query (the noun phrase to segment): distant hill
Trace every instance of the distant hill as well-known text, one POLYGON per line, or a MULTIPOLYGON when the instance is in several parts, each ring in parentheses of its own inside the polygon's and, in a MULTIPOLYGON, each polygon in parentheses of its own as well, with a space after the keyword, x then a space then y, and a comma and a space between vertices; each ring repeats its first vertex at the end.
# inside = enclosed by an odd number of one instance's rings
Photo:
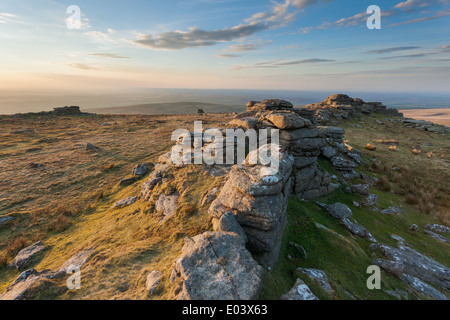
POLYGON ((242 112, 246 107, 242 105, 230 105, 195 102, 177 102, 173 103, 160 103, 142 104, 118 107, 100 108, 87 109, 87 111, 102 114, 153 114, 157 115, 166 114, 192 114, 196 113, 198 109, 202 109, 207 113, 223 113, 242 112))

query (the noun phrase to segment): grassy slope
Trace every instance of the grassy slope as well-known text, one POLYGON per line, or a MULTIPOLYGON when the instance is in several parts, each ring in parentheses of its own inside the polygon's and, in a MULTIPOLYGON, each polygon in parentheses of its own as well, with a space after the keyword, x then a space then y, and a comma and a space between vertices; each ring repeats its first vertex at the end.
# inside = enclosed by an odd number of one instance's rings
MULTIPOLYGON (((176 217, 161 225, 158 217, 149 212, 149 205, 140 200, 128 208, 110 210, 116 200, 139 194, 141 185, 145 179, 130 187, 117 187, 117 177, 125 177, 137 162, 155 161, 157 156, 169 147, 167 136, 173 127, 192 123, 193 119, 173 120, 146 118, 118 118, 118 127, 100 127, 101 122, 113 119, 95 116, 85 124, 88 129, 73 129, 73 138, 67 137, 73 118, 58 124, 58 128, 48 128, 38 136, 7 138, 1 141, 6 148, 2 149, 1 161, 6 161, 12 166, 15 160, 29 156, 24 150, 37 140, 46 137, 61 139, 57 147, 44 147, 43 154, 31 155, 32 161, 39 162, 52 157, 83 159, 86 163, 64 168, 66 173, 50 171, 36 178, 22 174, 33 180, 33 185, 56 180, 59 186, 53 192, 34 196, 22 203, 5 198, 4 209, 18 218, 16 222, 0 229, 0 253, 5 250, 10 239, 25 238, 25 245, 42 239, 48 248, 31 266, 38 270, 59 268, 68 258, 82 250, 94 248, 95 252, 83 269, 82 290, 68 293, 63 280, 53 283, 52 290, 38 290, 29 298, 64 299, 149 299, 145 290, 146 275, 155 268, 164 272, 163 282, 153 299, 170 299, 175 297, 168 284, 172 263, 179 254, 186 236, 193 236, 211 227, 204 207, 194 211, 186 209, 197 205, 205 193, 222 182, 192 167, 182 169, 155 193, 163 192, 175 188, 180 192, 182 205, 176 217), (81 209, 68 216, 70 224, 60 232, 47 230, 47 224, 56 218, 53 211, 33 218, 37 209, 51 202, 68 203, 75 199, 82 204, 81 209), (80 153, 79 146, 72 153, 60 155, 75 141, 84 142, 88 140, 98 145, 107 139, 111 142, 103 149, 114 148, 114 152, 101 151, 98 155, 80 153), (91 176, 85 168, 91 168, 97 175, 91 176), (132 138, 123 135, 125 131, 133 133, 132 138), (80 179, 73 179, 81 170, 80 179), (112 161, 117 166, 107 167, 112 161), (99 170, 99 163, 106 167, 99 170)), ((330 298, 322 289, 295 271, 297 267, 313 267, 326 271, 336 292, 335 299, 347 299, 345 289, 360 299, 392 299, 382 291, 369 291, 366 287, 366 270, 374 258, 367 248, 370 242, 353 236, 314 203, 291 199, 289 206, 289 222, 284 239, 280 260, 274 271, 266 273, 262 299, 277 299, 291 288, 297 277, 303 278, 321 299, 330 298), (290 242, 301 244, 307 252, 307 258, 295 247, 290 242), (318 228, 313 222, 326 226, 330 231, 318 228)), ((403 142, 395 154, 382 145, 375 153, 365 152, 365 160, 376 157, 383 163, 406 163, 426 173, 421 178, 438 190, 435 197, 436 203, 445 203, 445 182, 448 178, 448 142, 440 136, 397 126, 393 124, 382 125, 375 123, 379 117, 366 119, 365 130, 346 126, 350 143, 362 151, 365 144, 374 140, 395 138, 403 142), (427 159, 426 152, 414 158, 408 148, 417 142, 433 142, 434 160, 427 159)), ((380 196, 379 208, 384 209, 392 205, 401 205, 408 213, 403 216, 385 216, 367 209, 353 209, 355 218, 381 242, 391 245, 396 245, 390 234, 402 236, 418 250, 449 266, 449 246, 441 243, 420 232, 416 234, 408 231, 409 224, 415 223, 422 227, 424 223, 437 222, 442 215, 422 214, 418 205, 406 205, 402 194, 377 190, 372 191, 380 196)), ((340 191, 319 200, 328 203, 339 201, 350 204, 361 199, 357 196, 348 195, 340 191)), ((17 271, 0 266, 0 293, 18 275, 17 271)), ((406 288, 403 283, 391 275, 383 273, 383 289, 406 288)), ((24 198, 33 188, 29 186, 17 189, 17 195, 24 198)), ((211 124, 225 122, 225 119, 207 119, 211 124)), ((381 177, 387 174, 384 170, 369 173, 381 177)), ((321 160, 323 167, 332 172, 328 163, 321 160)), ((370 172, 369 166, 363 166, 360 170, 370 172)), ((402 189, 393 182, 393 191, 402 189)), ((13 127, 32 125, 21 123, 13 127)), ((8 177, 12 169, 2 174, 8 177)))
MULTIPOLYGON (((367 279, 366 270, 375 258, 383 258, 380 252, 373 252, 368 249, 370 242, 354 236, 313 202, 291 199, 288 211, 289 223, 284 237, 280 260, 275 269, 267 273, 261 299, 278 299, 292 288, 297 278, 302 278, 321 299, 349 299, 344 290, 350 292, 358 299, 395 299, 383 290, 407 289, 404 283, 390 274, 382 272, 382 290, 368 291, 366 284, 367 279), (331 297, 315 283, 295 270, 300 267, 305 268, 316 268, 325 271, 336 291, 335 295, 331 297), (302 245, 306 251, 307 257, 294 246, 292 242, 302 245), (330 230, 324 230, 317 227, 315 222, 325 226, 330 230)), ((441 136, 403 127, 387 121, 381 116, 365 119, 363 124, 356 120, 345 124, 347 138, 351 138, 350 144, 362 150, 366 144, 382 139, 395 139, 401 142, 397 152, 388 151, 388 146, 379 144, 376 152, 364 151, 364 160, 378 158, 382 164, 388 164, 388 168, 394 164, 411 166, 415 172, 421 172, 420 179, 430 188, 438 188, 447 193, 449 178, 449 149, 448 138, 441 136), (411 155, 410 147, 419 143, 432 143, 420 156, 411 155), (365 128, 359 129, 348 126, 357 123, 365 128), (427 151, 433 151, 435 156, 428 160, 427 151), (375 121, 382 121, 386 124, 380 124, 375 121)), ((437 215, 432 210, 428 215, 421 212, 420 206, 412 206, 405 203, 405 198, 394 179, 392 191, 386 192, 373 187, 371 191, 380 197, 377 206, 381 210, 394 205, 401 206, 407 213, 403 215, 384 215, 369 208, 354 208, 352 202, 361 200, 362 196, 346 194, 341 188, 335 193, 318 200, 325 203, 343 202, 350 207, 356 220, 373 234, 378 241, 396 247, 396 242, 390 235, 397 235, 402 237, 417 250, 450 267, 450 245, 438 241, 423 233, 423 225, 427 223, 439 223, 443 220, 448 223, 450 202, 442 202, 437 215), (407 229, 414 223, 420 227, 420 232, 412 232, 407 229)), ((369 165, 364 165, 359 170, 379 177, 386 176, 390 171, 370 172, 369 165)), ((334 173, 328 162, 321 160, 322 168, 334 173)), ((434 201, 441 202, 443 195, 438 192, 434 201)), ((361 183, 356 180, 352 183, 361 183)))
MULTIPOLYGON (((9 284, 18 276, 19 272, 6 267, 20 249, 42 239, 47 249, 26 267, 41 271, 46 269, 57 270, 69 258, 83 250, 94 248, 93 258, 82 269, 82 291, 66 292, 65 279, 52 283, 56 290, 38 290, 28 298, 67 299, 79 299, 146 298, 145 281, 148 273, 155 268, 166 272, 164 281, 168 281, 171 265, 182 249, 184 236, 194 236, 211 228, 209 219, 206 215, 206 207, 193 211, 184 210, 196 206, 206 193, 221 183, 221 178, 215 179, 195 166, 177 171, 176 177, 167 177, 169 183, 181 193, 181 205, 177 216, 162 225, 147 203, 141 200, 126 208, 112 210, 111 206, 118 200, 140 194, 141 186, 146 178, 129 187, 119 187, 117 181, 128 176, 137 163, 153 162, 165 151, 172 146, 170 135, 174 129, 183 128, 191 129, 194 120, 202 120, 205 125, 216 126, 229 121, 230 115, 210 116, 161 117, 143 116, 91 117, 22 119, 0 118, 6 130, 0 137, 1 153, 0 215, 8 214, 14 216, 16 220, 0 227, 0 293, 4 292, 9 284), (99 151, 91 153, 84 151, 86 141, 101 147, 99 151), (32 162, 45 164, 42 169, 32 170, 27 165, 32 162), (28 127, 34 132, 23 134, 8 133, 28 127), (30 153, 25 151, 37 144, 43 149, 30 153), (103 122, 113 123, 117 119, 117 125, 102 127, 103 122), (45 144, 50 139, 55 139, 55 145, 45 144), (55 223, 61 215, 64 223, 55 223), (16 201, 23 198, 27 201, 16 201)), ((173 298, 175 294, 168 291, 161 291, 155 298, 173 298)))

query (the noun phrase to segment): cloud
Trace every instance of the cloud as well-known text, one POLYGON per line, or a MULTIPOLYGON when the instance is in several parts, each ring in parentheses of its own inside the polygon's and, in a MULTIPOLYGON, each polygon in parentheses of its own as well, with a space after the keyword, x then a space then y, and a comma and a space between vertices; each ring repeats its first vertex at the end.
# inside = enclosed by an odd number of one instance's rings
POLYGON ((95 31, 89 31, 85 33, 86 35, 90 37, 92 41, 100 43, 111 43, 116 42, 111 36, 116 33, 116 31, 112 29, 107 29, 107 32, 95 31))
POLYGON ((410 59, 415 58, 424 57, 430 54, 425 53, 422 53, 420 54, 414 54, 406 55, 394 56, 378 58, 380 60, 386 60, 403 59, 410 59))
POLYGON ((204 30, 194 27, 190 28, 189 31, 177 31, 165 32, 154 38, 150 35, 142 36, 140 40, 135 40, 133 43, 153 49, 167 49, 171 50, 214 45, 219 42, 226 42, 249 36, 261 31, 268 29, 267 25, 260 23, 252 23, 250 24, 242 24, 231 28, 209 31, 204 30))
POLYGON ((297 8, 301 10, 306 8, 306 7, 314 5, 320 2, 324 2, 326 3, 334 1, 335 0, 322 0, 324 1, 316 0, 292 0, 292 5, 296 6, 297 8))
POLYGON ((13 14, 10 13, 0 12, 0 23, 5 23, 14 21, 15 18, 17 18, 17 16, 13 14))
POLYGON ((424 17, 406 21, 401 22, 389 25, 389 27, 392 27, 404 25, 416 23, 420 22, 433 20, 447 16, 450 16, 450 11, 439 11, 439 12, 432 16, 424 17))
MULTIPOLYGON (((449 4, 450 0, 407 0, 397 4, 393 8, 386 10, 382 10, 381 14, 383 18, 391 17, 399 15, 403 11, 410 13, 418 11, 422 13, 428 12, 421 9, 435 4, 436 6, 449 4)), ((323 22, 321 25, 313 27, 311 26, 300 29, 299 33, 308 33, 314 30, 327 29, 341 27, 361 25, 361 26, 366 25, 367 18, 370 14, 362 12, 349 17, 340 19, 334 22, 323 22)), ((441 11, 430 17, 425 17, 389 25, 389 27, 393 27, 408 24, 431 20, 450 15, 450 12, 446 11, 441 11)), ((306 3, 313 2, 311 1, 301 1, 306 3)), ((323 0, 327 2, 331 0, 323 0)))
POLYGON ((393 52, 411 50, 418 49, 421 47, 413 46, 405 46, 403 47, 395 47, 376 50, 367 51, 367 53, 374 54, 380 54, 389 53, 393 52))
POLYGON ((69 67, 81 70, 99 70, 96 68, 95 67, 80 63, 74 63, 72 64, 68 64, 69 67))
POLYGON ((431 0, 406 0, 408 1, 401 2, 397 4, 394 8, 405 10, 409 10, 414 9, 420 7, 425 7, 430 6, 433 2, 437 2, 435 1, 431 0))
POLYGON ((261 48, 267 44, 269 44, 273 41, 267 41, 267 42, 247 43, 243 43, 229 46, 228 48, 223 51, 234 52, 238 52, 251 51, 256 50, 261 48))
POLYGON ((309 64, 329 62, 334 62, 335 60, 334 60, 314 58, 312 59, 290 60, 281 59, 261 62, 249 65, 239 65, 232 69, 234 70, 238 70, 256 68, 278 68, 284 66, 296 65, 305 64, 309 64))
POLYGON ((219 54, 215 55, 216 57, 223 58, 237 58, 242 56, 234 54, 221 53, 223 54, 219 54))
POLYGON ((124 59, 129 59, 129 57, 117 55, 118 54, 108 53, 94 53, 89 55, 94 56, 107 58, 124 59))
MULTIPOLYGON (((244 20, 244 22, 233 27, 213 30, 204 30, 197 27, 192 27, 185 31, 180 30, 163 32, 157 35, 140 35, 137 40, 132 41, 134 44, 152 49, 173 50, 214 45, 220 42, 227 42, 241 39, 266 30, 282 27, 296 18, 298 11, 319 2, 329 2, 334 0, 286 0, 280 3, 274 2, 274 5, 270 11, 257 13, 244 20), (294 10, 291 10, 292 6, 294 10)), ((245 45, 240 48, 245 51, 245 45)))

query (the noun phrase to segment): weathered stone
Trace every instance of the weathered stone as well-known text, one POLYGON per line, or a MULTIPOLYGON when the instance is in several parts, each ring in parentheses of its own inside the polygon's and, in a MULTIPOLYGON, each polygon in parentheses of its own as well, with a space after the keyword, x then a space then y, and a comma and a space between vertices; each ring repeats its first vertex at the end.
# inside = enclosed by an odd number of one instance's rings
POLYGON ((0 217, 0 225, 11 221, 15 220, 15 217, 7 216, 3 217, 0 217))
POLYGON ((358 185, 354 185, 350 186, 352 193, 362 195, 368 196, 370 193, 370 185, 366 184, 360 184, 358 185))
POLYGON ((433 232, 442 233, 450 233, 450 228, 442 225, 434 224, 427 224, 423 227, 426 227, 424 228, 433 232))
POLYGON ((67 261, 65 262, 58 272, 61 274, 66 274, 71 268, 76 267, 81 268, 86 262, 92 254, 94 251, 94 249, 90 249, 81 252, 73 256, 67 261))
POLYGON ((381 251, 389 260, 382 260, 378 259, 374 261, 375 264, 392 273, 400 277, 403 273, 418 278, 421 280, 435 285, 443 289, 448 290, 450 289, 450 269, 444 266, 432 259, 406 246, 402 245, 397 249, 386 245, 380 245, 381 251))
POLYGON ((366 207, 369 206, 373 206, 377 203, 378 199, 378 196, 374 194, 370 194, 370 195, 366 197, 366 198, 362 203, 362 205, 366 207))
POLYGON ((149 293, 150 295, 154 295, 153 294, 159 285, 160 285, 162 277, 163 277, 163 273, 162 273, 157 270, 155 270, 148 274, 146 282, 146 289, 149 293))
POLYGON ((177 209, 178 205, 179 196, 177 193, 169 195, 167 195, 163 193, 158 198, 155 203, 155 208, 158 213, 164 216, 163 221, 164 221, 168 219, 174 215, 177 209))
POLYGON ((41 241, 38 242, 26 248, 21 250, 17 255, 13 261, 9 266, 15 268, 19 270, 20 269, 27 264, 38 254, 44 250, 46 248, 42 245, 41 241))
POLYGON ((332 147, 330 146, 326 146, 320 151, 322 151, 322 155, 328 159, 330 159, 336 155, 337 154, 336 150, 332 147))
POLYGON ((271 113, 267 115, 266 114, 265 118, 278 128, 284 130, 290 130, 303 128, 311 126, 312 124, 310 121, 301 117, 295 113, 271 113))
POLYGON ((208 232, 201 235, 191 238, 186 239, 181 256, 175 261, 175 267, 176 271, 183 283, 178 299, 185 300, 254 300, 258 298, 262 285, 263 270, 252 257, 245 247, 245 242, 241 237, 233 233, 215 232, 208 232))
POLYGON ((297 279, 297 281, 293 288, 287 294, 282 297, 282 300, 298 301, 299 300, 319 300, 312 292, 309 288, 301 279, 297 279))
POLYGON ((329 282, 327 275, 322 270, 310 268, 311 269, 305 268, 298 268, 297 270, 301 272, 303 274, 307 276, 311 279, 315 281, 329 294, 333 294, 335 292, 334 291, 329 282))
POLYGON ((406 283, 418 291, 422 294, 428 297, 433 298, 437 300, 448 300, 448 298, 443 294, 428 284, 415 277, 406 274, 402 274, 400 278, 406 283))
POLYGON ((146 165, 140 164, 138 165, 137 165, 135 169, 134 169, 132 173, 135 175, 142 176, 140 175, 145 175, 147 173, 148 169, 146 165))
POLYGON ((387 209, 380 211, 384 214, 390 215, 393 214, 405 214, 405 212, 402 208, 394 206, 387 209))
POLYGON ((235 119, 228 123, 227 127, 242 128, 246 130, 253 129, 255 129, 257 122, 258 118, 251 117, 247 117, 249 118, 235 119))
POLYGON ((86 148, 87 151, 94 151, 100 149, 94 145, 90 143, 87 143, 86 148))
POLYGON ((345 218, 341 220, 343 225, 353 234, 363 238, 365 238, 374 243, 377 243, 377 241, 372 235, 372 234, 356 222, 352 222, 347 218, 345 218))
POLYGON ((344 204, 340 203, 333 203, 327 207, 327 210, 330 215, 337 219, 342 220, 346 218, 350 218, 352 216, 352 212, 350 208, 344 204))
POLYGON ((133 204, 137 201, 138 197, 128 197, 130 198, 123 199, 117 202, 113 205, 112 209, 117 208, 125 207, 133 204))
POLYGON ((232 232, 235 233, 243 238, 246 243, 248 241, 245 231, 237 221, 235 217, 231 212, 227 212, 227 213, 223 215, 220 219, 214 219, 217 220, 213 222, 214 231, 232 232))
POLYGON ((289 102, 284 100, 274 99, 270 99, 259 102, 257 101, 252 101, 247 104, 247 110, 250 111, 256 110, 260 111, 267 110, 285 110, 292 109, 293 107, 292 103, 289 102))
POLYGON ((38 276, 34 275, 30 275, 24 281, 20 281, 16 282, 14 286, 10 286, 6 292, 2 295, 0 295, 0 300, 22 300, 25 294, 35 285, 36 285, 41 278, 38 276))
POLYGON ((131 178, 127 178, 120 180, 120 183, 118 183, 122 186, 128 186, 133 184, 137 182, 137 178, 135 177, 129 177, 131 178))
POLYGON ((450 241, 445 237, 434 232, 427 230, 424 231, 424 232, 434 238, 442 242, 446 243, 450 243, 450 241))
POLYGON ((358 165, 358 164, 351 160, 348 160, 344 158, 341 156, 336 156, 331 158, 331 161, 334 168, 341 171, 351 171, 359 166, 358 165))

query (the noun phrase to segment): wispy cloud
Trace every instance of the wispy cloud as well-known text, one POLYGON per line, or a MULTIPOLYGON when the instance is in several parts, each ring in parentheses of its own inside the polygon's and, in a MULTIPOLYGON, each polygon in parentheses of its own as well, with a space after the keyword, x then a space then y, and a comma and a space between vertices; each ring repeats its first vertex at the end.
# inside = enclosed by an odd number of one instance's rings
POLYGON ((98 70, 98 69, 92 66, 80 63, 71 63, 73 64, 68 64, 69 67, 81 70, 98 70))
MULTIPOLYGON (((220 42, 228 42, 244 38, 269 29, 273 29, 285 26, 288 23, 295 20, 298 11, 320 2, 329 2, 334 0, 286 0, 280 4, 276 2, 270 11, 256 13, 250 17, 244 20, 244 22, 233 27, 213 30, 204 30, 193 26, 186 31, 177 30, 164 32, 158 35, 141 35, 138 40, 132 41, 137 45, 146 47, 152 49, 161 49, 172 50, 215 45, 220 42)), ((240 49, 244 51, 252 46, 246 47, 241 45, 240 49)))
POLYGON ((117 32, 116 31, 112 29, 107 29, 107 31, 106 32, 98 31, 89 31, 85 33, 88 37, 90 37, 92 41, 100 43, 112 43, 117 41, 111 36, 113 35, 117 32))
POLYGON ((249 65, 239 65, 232 69, 237 70, 257 68, 278 68, 284 66, 296 65, 305 64, 309 64, 329 62, 333 62, 336 60, 324 59, 314 58, 310 59, 290 60, 281 59, 261 62, 260 62, 249 65))
POLYGON ((366 51, 368 52, 366 53, 373 54, 380 54, 396 52, 400 51, 404 51, 418 49, 421 47, 413 46, 404 46, 402 47, 394 47, 377 50, 366 51))
POLYGON ((386 60, 403 59, 410 59, 424 57, 430 54, 427 53, 422 53, 418 54, 414 54, 406 55, 393 56, 377 58, 380 60, 386 60))
POLYGON ((265 42, 245 43, 243 43, 232 45, 222 51, 233 52, 241 52, 257 50, 272 42, 273 41, 267 41, 265 42))
POLYGON ((10 13, 0 12, 0 23, 14 22, 13 21, 19 16, 10 13))
POLYGON ((413 9, 426 7, 431 5, 435 3, 440 1, 432 0, 407 0, 399 3, 394 7, 396 8, 404 10, 411 10, 413 9))
MULTIPOLYGON (((382 10, 381 14, 384 18, 396 16, 403 12, 412 13, 419 12, 423 14, 430 14, 430 12, 423 9, 424 8, 433 5, 437 7, 443 8, 442 5, 450 4, 450 0, 407 0, 399 3, 390 9, 382 10)), ((353 26, 365 26, 369 14, 365 12, 361 12, 349 17, 343 18, 333 22, 324 22, 318 26, 311 26, 300 29, 299 33, 308 33, 314 30, 317 30, 353 26)), ((389 25, 389 27, 394 27, 402 25, 437 19, 443 17, 450 15, 450 11, 443 10, 436 12, 431 16, 418 18, 389 25)))
POLYGON ((94 56, 107 58, 122 59, 129 59, 129 57, 119 55, 111 53, 93 53, 88 55, 94 56))
POLYGON ((389 27, 392 27, 404 25, 416 23, 420 22, 433 20, 447 16, 450 16, 450 11, 440 11, 435 14, 436 15, 425 17, 419 18, 411 20, 401 22, 389 25, 389 27))
POLYGON ((232 54, 224 53, 220 53, 222 54, 217 54, 214 56, 221 58, 236 58, 241 57, 240 55, 232 54))

